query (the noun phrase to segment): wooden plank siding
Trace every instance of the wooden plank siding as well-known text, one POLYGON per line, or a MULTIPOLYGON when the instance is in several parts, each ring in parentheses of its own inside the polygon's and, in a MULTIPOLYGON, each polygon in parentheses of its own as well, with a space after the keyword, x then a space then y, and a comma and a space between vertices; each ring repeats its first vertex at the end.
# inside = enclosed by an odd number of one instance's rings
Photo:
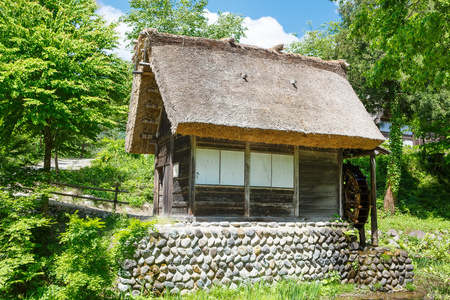
POLYGON ((250 209, 252 216, 256 216, 293 217, 294 215, 294 203, 293 199, 294 195, 294 189, 278 188, 262 188, 250 187, 250 209))
POLYGON ((299 150, 300 171, 299 169, 299 188, 300 198, 299 217, 304 218, 326 218, 339 213, 339 186, 340 178, 338 158, 338 151, 328 151, 308 150, 303 149, 299 150))
POLYGON ((172 215, 187 215, 189 207, 189 196, 190 162, 190 154, 191 150, 190 141, 190 136, 175 135, 174 138, 173 165, 174 164, 178 163, 178 177, 173 178, 173 184, 172 195, 173 199, 172 208, 172 215))
POLYGON ((161 182, 156 183, 158 200, 158 212, 173 215, 194 216, 273 217, 304 218, 308 219, 319 218, 326 219, 339 212, 340 171, 339 164, 339 150, 314 149, 284 145, 272 145, 249 143, 217 139, 175 135, 165 135, 158 139, 155 174, 159 171, 159 176, 154 176, 161 182), (222 150, 230 150, 243 151, 248 157, 250 152, 259 152, 275 154, 291 154, 294 158, 294 188, 256 187, 249 186, 249 170, 249 166, 246 167, 246 177, 242 186, 219 185, 207 185, 195 184, 195 147, 222 150), (178 177, 172 178, 173 164, 178 164, 178 177), (170 198, 164 192, 171 185, 170 198))
POLYGON ((196 185, 195 204, 195 214, 201 216, 244 216, 244 186, 216 186, 196 185))

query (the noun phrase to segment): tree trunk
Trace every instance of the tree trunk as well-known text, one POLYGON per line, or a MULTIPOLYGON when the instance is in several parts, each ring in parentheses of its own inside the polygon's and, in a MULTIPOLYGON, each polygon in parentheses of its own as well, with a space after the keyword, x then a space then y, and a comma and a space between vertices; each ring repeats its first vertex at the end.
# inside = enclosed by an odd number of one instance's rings
POLYGON ((395 204, 396 200, 391 188, 391 185, 389 184, 387 189, 385 195, 383 203, 384 203, 384 208, 386 211, 390 211, 392 213, 396 212, 395 211, 395 204))
POLYGON ((84 156, 85 146, 86 146, 84 142, 83 141, 82 146, 81 154, 80 158, 84 158, 84 156))
MULTIPOLYGON (((51 154, 53 145, 50 126, 46 126, 44 129, 44 142, 45 146, 44 157, 44 172, 46 172, 48 178, 46 179, 50 179, 51 159, 51 154)), ((43 194, 42 195, 42 211, 44 216, 48 216, 49 214, 49 200, 47 195, 43 194)))
POLYGON ((53 146, 52 143, 51 130, 49 126, 46 126, 44 130, 44 142, 45 146, 44 157, 44 170, 45 172, 50 173, 51 165, 51 154, 53 146))
POLYGON ((56 148, 55 150, 55 156, 54 160, 55 170, 56 174, 59 174, 59 170, 58 159, 58 153, 56 148))

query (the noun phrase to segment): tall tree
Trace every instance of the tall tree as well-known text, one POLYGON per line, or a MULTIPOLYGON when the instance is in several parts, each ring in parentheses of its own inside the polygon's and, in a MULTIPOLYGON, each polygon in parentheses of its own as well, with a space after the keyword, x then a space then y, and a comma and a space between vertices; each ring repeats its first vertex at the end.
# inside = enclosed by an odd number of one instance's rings
POLYGON ((305 31, 301 41, 290 44, 287 49, 292 52, 320 57, 325 60, 334 59, 345 59, 350 65, 347 71, 349 81, 368 111, 374 114, 386 114, 391 116, 391 135, 389 141, 390 147, 394 153, 391 157, 389 168, 385 199, 385 205, 390 211, 394 211, 401 172, 400 166, 402 149, 402 137, 401 130, 403 115, 398 107, 404 98, 399 98, 400 90, 399 82, 395 80, 383 80, 377 85, 367 79, 366 73, 370 71, 383 55, 383 51, 376 48, 370 47, 370 42, 363 32, 358 35, 352 35, 350 30, 357 16, 365 5, 373 4, 375 0, 348 0, 341 2, 338 10, 342 20, 341 22, 330 22, 322 25, 316 30, 305 31))
POLYGON ((0 136, 4 142, 18 130, 36 136, 40 135, 45 145, 44 169, 49 171, 52 149, 64 140, 73 136, 95 139, 96 135, 104 129, 115 125, 115 116, 126 113, 125 98, 129 90, 128 65, 111 52, 116 46, 118 38, 114 30, 115 24, 107 24, 105 20, 95 13, 98 7, 95 0, 5 0, 0 2, 0 136))
POLYGON ((353 34, 360 35, 362 31, 371 42, 372 47, 382 50, 384 54, 368 74, 370 79, 376 83, 387 79, 400 81, 403 89, 411 92, 424 91, 430 86, 435 88, 448 90, 450 83, 450 57, 448 53, 450 46, 450 2, 446 0, 417 0, 413 1, 405 0, 377 0, 370 3, 365 3, 356 16, 351 28, 353 34))
POLYGON ((243 25, 243 18, 240 14, 225 13, 219 12, 217 22, 210 23, 205 14, 207 0, 129 0, 131 10, 121 20, 132 26, 132 30, 127 33, 127 38, 131 40, 136 39, 140 31, 146 28, 155 28, 160 32, 189 36, 202 37, 218 39, 226 37, 232 37, 238 42, 241 37, 245 37, 244 33, 246 29, 243 25))

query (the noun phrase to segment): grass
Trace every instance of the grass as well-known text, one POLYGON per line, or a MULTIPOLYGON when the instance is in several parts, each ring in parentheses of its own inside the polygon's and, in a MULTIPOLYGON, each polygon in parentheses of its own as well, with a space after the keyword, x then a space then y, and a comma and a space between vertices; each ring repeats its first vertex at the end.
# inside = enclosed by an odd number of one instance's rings
MULTIPOLYGON (((215 286, 208 290, 201 290, 182 296, 178 294, 173 295, 169 294, 164 297, 164 299, 175 300, 183 299, 184 300, 224 300, 228 299, 245 300, 301 300, 330 299, 334 299, 337 295, 354 291, 354 285, 351 284, 343 285, 335 281, 327 283, 321 282, 302 282, 295 280, 286 280, 273 284, 263 282, 259 282, 252 285, 242 284, 235 289, 231 289, 226 286, 215 286)), ((141 296, 135 298, 136 300, 153 299, 152 295, 148 297, 141 296)))

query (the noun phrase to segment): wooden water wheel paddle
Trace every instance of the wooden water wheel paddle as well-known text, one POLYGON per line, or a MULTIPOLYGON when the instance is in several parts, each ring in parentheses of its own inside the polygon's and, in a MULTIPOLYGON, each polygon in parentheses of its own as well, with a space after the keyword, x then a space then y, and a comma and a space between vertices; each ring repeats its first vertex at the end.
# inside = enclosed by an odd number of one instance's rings
POLYGON ((354 224, 355 228, 361 229, 367 221, 370 211, 371 206, 370 195, 370 191, 366 180, 366 176, 364 176, 358 167, 348 163, 343 165, 343 179, 344 201, 344 209, 345 217, 354 224))

